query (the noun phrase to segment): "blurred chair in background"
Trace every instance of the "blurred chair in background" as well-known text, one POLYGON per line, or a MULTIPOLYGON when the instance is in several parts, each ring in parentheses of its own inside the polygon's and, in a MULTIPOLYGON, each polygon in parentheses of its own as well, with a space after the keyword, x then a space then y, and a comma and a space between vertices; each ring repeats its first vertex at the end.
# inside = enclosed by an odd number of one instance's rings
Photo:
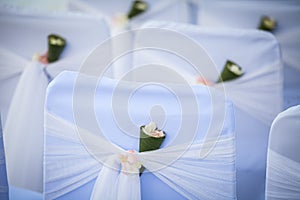
MULTIPOLYGON (((216 65, 216 69, 211 68, 205 63, 199 66, 194 66, 189 61, 193 58, 197 58, 203 60, 199 51, 195 50, 193 45, 187 45, 176 38, 172 38, 175 42, 171 42, 168 46, 180 45, 183 52, 187 52, 188 56, 183 57, 171 51, 167 52, 162 49, 147 48, 134 52, 133 57, 133 67, 158 63, 163 66, 167 66, 175 71, 182 76, 191 84, 196 84, 196 77, 201 77, 213 83, 212 87, 221 91, 233 102, 235 106, 237 149, 237 192, 238 198, 245 199, 263 199, 265 192, 265 174, 269 131, 272 121, 282 109, 282 86, 283 82, 282 71, 282 62, 279 45, 274 36, 268 33, 256 30, 202 28, 198 26, 165 22, 149 22, 142 27, 146 29, 156 28, 177 31, 189 39, 194 41, 194 45, 198 45, 203 47, 216 65), (244 75, 237 79, 220 83, 216 83, 227 60, 231 60, 240 65, 244 71, 244 75)), ((143 35, 137 32, 134 45, 137 50, 156 41, 166 40, 144 30, 143 35)), ((145 78, 149 75, 143 71, 140 73, 136 73, 133 78, 141 79, 145 78)), ((161 76, 158 72, 157 76, 161 76)))
POLYGON ((274 121, 271 128, 269 140, 268 155, 267 169, 266 182, 266 200, 279 199, 299 199, 300 195, 300 158, 299 154, 300 144, 299 132, 300 128, 300 106, 299 105, 290 108, 284 111, 277 116, 274 121))
POLYGON ((1 113, 3 124, 3 131, 9 184, 22 188, 33 190, 38 192, 42 192, 43 175, 42 163, 43 165, 43 130, 44 102, 46 89, 50 79, 54 77, 62 71, 67 69, 72 70, 78 70, 82 62, 92 49, 101 42, 109 37, 109 29, 104 19, 100 16, 81 15, 66 13, 32 12, 32 10, 20 9, 9 9, 5 8, 1 12, 0 26, 2 27, 0 33, 1 61, 0 70, 6 73, 1 73, 0 77, 1 85, 1 113), (58 61, 48 64, 44 64, 32 59, 33 55, 37 53, 44 54, 47 50, 47 36, 53 33, 61 35, 67 40, 67 45, 63 53, 58 61))
POLYGON ((258 28, 263 16, 267 16, 275 20, 276 26, 272 32, 280 44, 284 66, 283 74, 284 74, 283 96, 284 96, 283 108, 287 108, 291 106, 300 104, 300 78, 299 80, 300 72, 300 58, 299 54, 300 48, 300 2, 296 0, 277 1, 259 0, 245 0, 241 1, 227 0, 223 1, 217 0, 204 0, 199 2, 200 11, 199 9, 198 23, 201 27, 205 27, 226 28, 226 27, 246 29, 246 30, 258 28))

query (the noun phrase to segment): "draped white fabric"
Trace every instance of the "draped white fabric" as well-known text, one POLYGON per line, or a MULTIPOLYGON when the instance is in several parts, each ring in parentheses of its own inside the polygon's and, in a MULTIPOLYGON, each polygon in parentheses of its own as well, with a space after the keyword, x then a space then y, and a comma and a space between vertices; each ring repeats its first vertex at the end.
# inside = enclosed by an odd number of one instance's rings
POLYGON ((0 111, 2 116, 2 120, 3 126, 4 127, 7 117, 8 110, 12 99, 15 88, 19 80, 19 78, 25 66, 26 66, 30 63, 28 61, 20 56, 17 55, 1 46, 0 49, 0 58, 1 56, 0 63, 0 92, 1 96, 0 101, 0 111))
POLYGON ((45 94, 49 79, 53 78, 62 71, 67 69, 72 70, 78 70, 82 62, 91 50, 97 45, 109 36, 109 31, 105 21, 101 16, 93 16, 83 14, 35 12, 29 10, 16 8, 8 9, 1 7, 1 17, 0 21, 1 31, 0 65, 1 99, 1 116, 3 116, 4 141, 5 145, 9 183, 18 187, 33 190, 38 192, 42 192, 43 171, 42 167, 43 161, 43 138, 44 110, 45 94), (47 35, 55 33, 63 36, 67 41, 67 45, 59 61, 46 65, 40 64, 35 61, 29 62, 35 53, 42 54, 46 52, 47 46, 47 35), (89 31, 92 27, 93 31, 89 31))
POLYGON ((270 133, 268 152, 267 174, 266 179, 266 199, 299 199, 300 195, 300 165, 299 146, 300 110, 300 106, 298 105, 290 108, 280 113, 275 119, 272 125, 270 133))
POLYGON ((0 47, 0 52, 1 58, 3 55, 3 59, 0 60, 0 81, 3 81, 7 79, 11 78, 15 76, 19 76, 22 72, 24 68, 24 66, 27 66, 29 62, 25 59, 8 50, 3 47, 0 47))
POLYGON ((14 95, 8 114, 4 129, 7 166, 9 181, 15 185, 20 187, 31 188, 42 192, 42 182, 43 178, 42 174, 43 153, 42 148, 43 150, 43 110, 45 98, 45 94, 48 83, 48 79, 43 70, 44 65, 40 64, 37 62, 32 62, 23 72, 16 89, 14 95))
POLYGON ((268 153, 268 168, 267 173, 266 196, 266 200, 284 199, 288 199, 290 200, 295 199, 299 199, 300 195, 300 163, 299 163, 270 149, 268 153))
MULTIPOLYGON (((98 151, 96 152, 97 156, 101 156, 105 162, 98 161, 88 152, 78 136, 76 128, 80 128, 62 119, 47 113, 46 134, 46 138, 57 142, 47 142, 45 148, 45 199, 54 199, 59 197, 84 184, 88 181, 98 176, 93 189, 91 199, 141 199, 139 183, 140 184, 138 171, 131 174, 121 170, 120 166, 121 162, 119 158, 120 154, 129 154, 125 150, 112 144, 100 136, 96 136, 88 131, 84 130, 84 137, 90 138, 91 144, 95 145, 98 151)), ((205 147, 203 141, 195 141, 184 153, 180 158, 170 165, 169 161, 186 147, 184 144, 167 147, 156 151, 134 154, 141 163, 150 171, 161 180, 183 196, 189 199, 235 199, 235 172, 230 168, 234 164, 235 156, 234 137, 231 133, 230 135, 220 137, 212 151, 204 158, 200 158, 200 150, 205 147)), ((215 138, 204 142, 214 142, 215 138)))
MULTIPOLYGON (((225 92, 228 98, 232 100, 237 107, 247 113, 256 118, 269 125, 277 114, 281 111, 282 107, 282 99, 281 95, 282 81, 283 81, 282 77, 278 78, 282 71, 282 67, 281 63, 274 64, 269 66, 261 66, 261 68, 251 73, 247 74, 236 80, 228 82, 224 82, 222 86, 225 88, 225 92), (274 102, 274 99, 278 102, 273 104, 269 102, 274 102)), ((221 88, 219 83, 214 87, 221 88)))

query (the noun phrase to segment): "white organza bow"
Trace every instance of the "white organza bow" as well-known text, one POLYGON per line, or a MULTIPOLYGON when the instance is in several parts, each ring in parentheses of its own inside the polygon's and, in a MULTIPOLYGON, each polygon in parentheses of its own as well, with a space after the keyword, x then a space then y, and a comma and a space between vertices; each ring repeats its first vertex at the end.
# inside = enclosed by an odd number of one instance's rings
POLYGON ((126 151, 108 141, 104 138, 82 129, 54 115, 46 113, 45 152, 45 170, 44 185, 45 199, 54 199, 66 194, 82 186, 97 177, 90 199, 126 199, 130 200, 141 199, 140 184, 138 165, 140 163, 162 181, 187 199, 236 199, 235 188, 236 179, 235 172, 235 147, 233 134, 207 139, 204 141, 194 141, 191 145, 182 144, 168 147, 154 151, 139 153, 131 151, 126 151), (200 159, 200 151, 209 146, 208 143, 215 143, 214 147, 206 157, 200 159), (128 170, 122 168, 130 156, 134 162, 130 163, 136 166, 128 170), (80 130, 80 138, 77 131, 80 130), (84 145, 81 139, 84 137, 84 145))

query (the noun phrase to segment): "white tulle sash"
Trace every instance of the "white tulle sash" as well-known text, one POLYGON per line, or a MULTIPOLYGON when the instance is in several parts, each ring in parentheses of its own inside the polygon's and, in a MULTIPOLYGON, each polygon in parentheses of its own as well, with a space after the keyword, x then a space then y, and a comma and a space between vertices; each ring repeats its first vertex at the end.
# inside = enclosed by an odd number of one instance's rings
POLYGON ((44 185, 45 199, 54 199, 82 186, 97 177, 92 194, 90 199, 141 199, 139 172, 135 164, 132 169, 123 167, 127 164, 121 158, 131 156, 137 160, 134 164, 140 163, 162 181, 168 185, 183 196, 189 199, 235 199, 235 185, 236 181, 235 168, 235 146, 233 134, 216 138, 206 139, 205 142, 201 141, 194 141, 187 150, 186 144, 171 146, 154 151, 139 153, 137 152, 131 153, 112 144, 105 139, 90 132, 79 128, 72 124, 54 115, 47 113, 45 137, 46 137, 45 152, 45 170, 44 185), (217 140, 214 147, 206 157, 200 159, 200 151, 208 147, 207 143, 213 143, 217 140), (93 146, 93 155, 89 153, 81 141, 77 132, 78 128, 81 134, 80 136, 85 138, 85 142, 89 147, 93 146), (184 152, 180 157, 177 156, 184 152))
MULTIPOLYGON (((282 109, 282 89, 283 85, 282 68, 282 63, 275 63, 274 65, 266 66, 254 71, 250 73, 247 73, 241 77, 233 81, 223 82, 224 87, 226 96, 233 101, 235 106, 256 118, 269 125, 271 125, 273 120, 282 109)), ((218 89, 223 90, 221 83, 214 86, 218 89)))
POLYGON ((268 161, 267 181, 266 190, 266 199, 290 199, 288 200, 295 199, 299 199, 300 195, 300 163, 297 162, 277 153, 277 152, 273 151, 269 148, 268 161))
POLYGON ((44 72, 44 65, 38 62, 32 61, 25 67, 15 90, 10 106, 5 124, 3 129, 8 177, 10 184, 16 186, 40 192, 42 192, 42 185, 43 173, 42 169, 43 157, 43 126, 44 122, 43 115, 46 89, 48 84, 48 79, 44 72))

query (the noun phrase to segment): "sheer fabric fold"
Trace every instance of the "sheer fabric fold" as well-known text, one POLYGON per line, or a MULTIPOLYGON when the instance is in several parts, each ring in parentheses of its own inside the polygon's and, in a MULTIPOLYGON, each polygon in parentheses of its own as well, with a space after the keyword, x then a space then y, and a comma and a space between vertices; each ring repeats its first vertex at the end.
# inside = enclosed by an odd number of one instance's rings
MULTIPOLYGON (((141 199, 140 190, 139 171, 131 173, 121 168, 120 155, 128 155, 128 151, 112 144, 105 139, 88 131, 84 130, 84 138, 88 137, 91 145, 95 145, 97 151, 90 154, 81 141, 79 136, 75 125, 49 113, 46 113, 46 140, 48 140, 45 146, 45 169, 44 190, 46 199, 53 199, 63 195, 97 177, 97 179, 92 192, 91 199, 141 199)), ((183 196, 190 199, 235 199, 235 170, 233 170, 235 159, 234 137, 232 133, 226 136, 220 136, 213 150, 204 158, 200 159, 200 149, 205 148, 203 141, 195 141, 175 162, 170 163, 171 160, 186 148, 186 144, 171 146, 155 151, 134 154, 137 158, 145 167, 162 181, 178 192, 183 196)), ((216 138, 211 138, 208 142, 214 142, 216 138)))
POLYGON ((1 57, 0 62, 0 81, 1 81, 17 76, 21 74, 23 70, 29 63, 27 60, 20 56, 8 50, 1 46, 0 47, 0 53, 1 57))
POLYGON ((28 187, 32 189, 38 189, 38 191, 42 191, 42 161, 43 152, 39 150, 43 149, 43 111, 45 99, 45 94, 48 83, 48 79, 43 70, 44 65, 34 61, 25 68, 21 76, 18 84, 15 90, 8 114, 4 129, 4 140, 6 153, 8 177, 10 182, 19 187, 28 187))
MULTIPOLYGON (((256 118, 269 125, 271 124, 273 120, 282 109, 282 99, 281 92, 283 83, 283 79, 281 76, 282 67, 281 63, 274 63, 273 65, 262 67, 255 71, 246 74, 236 80, 221 83, 225 89, 225 93, 229 99, 231 99, 237 107, 247 113, 256 118), (275 99, 279 102, 275 104, 271 103, 275 99)), ((215 87, 221 89, 222 89, 218 83, 215 87)))
POLYGON ((277 116, 273 122, 270 132, 268 151, 267 169, 266 180, 266 191, 265 196, 267 200, 272 199, 299 199, 300 195, 300 157, 298 151, 299 147, 299 143, 300 113, 300 105, 289 108, 282 112, 277 116))
POLYGON ((269 154, 267 176, 268 181, 266 187, 266 200, 285 199, 299 199, 300 195, 300 163, 297 162, 270 149, 269 150, 269 154))

